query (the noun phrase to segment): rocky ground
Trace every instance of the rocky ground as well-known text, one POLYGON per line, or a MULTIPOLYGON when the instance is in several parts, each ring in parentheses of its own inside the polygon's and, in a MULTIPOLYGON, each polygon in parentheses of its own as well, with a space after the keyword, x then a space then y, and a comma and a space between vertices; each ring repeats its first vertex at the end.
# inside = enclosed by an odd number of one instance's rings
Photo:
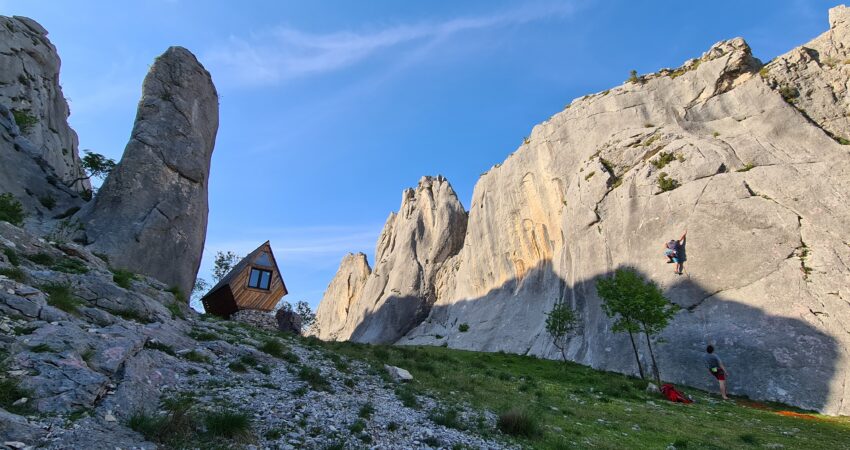
POLYGON ((237 322, 213 320, 190 311, 179 292, 149 278, 110 269, 107 261, 77 245, 40 238, 0 221, 0 393, 0 441, 6 448, 123 448, 497 448, 505 447, 494 430, 495 414, 454 406, 450 409, 431 398, 412 391, 391 377, 381 366, 338 355, 312 340, 263 330, 237 322), (472 425, 464 431, 438 424, 459 420, 472 425))

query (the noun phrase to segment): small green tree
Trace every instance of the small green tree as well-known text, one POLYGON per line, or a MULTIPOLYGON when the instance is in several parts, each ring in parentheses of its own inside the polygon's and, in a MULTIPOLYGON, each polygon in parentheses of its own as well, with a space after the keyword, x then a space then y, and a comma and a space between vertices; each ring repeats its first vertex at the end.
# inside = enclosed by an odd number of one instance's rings
POLYGON ((311 327, 316 326, 316 316, 314 312, 307 301, 302 300, 297 302, 294 306, 287 301, 283 301, 278 304, 277 309, 296 313, 301 319, 301 325, 302 333, 306 332, 311 327))
POLYGON ((23 222, 25 215, 22 205, 11 193, 0 194, 0 221, 5 221, 17 226, 20 226, 23 222))
POLYGON ((302 323, 302 330, 306 330, 313 326, 316 319, 315 314, 312 310, 308 302, 302 300, 297 302, 295 306, 295 312, 300 316, 302 323))
POLYGON ((560 351, 563 361, 567 363, 566 349, 570 339, 579 330, 579 322, 574 310, 565 302, 559 300, 547 315, 546 322, 546 330, 552 338, 554 346, 560 351))
POLYGON ((86 175, 78 178, 68 183, 67 186, 73 186, 76 182, 87 180, 93 177, 103 179, 105 179, 117 165, 116 161, 101 154, 92 152, 89 150, 84 150, 84 155, 81 159, 82 167, 85 171, 86 175))
POLYGON ((241 259, 237 254, 231 251, 217 251, 214 260, 213 274, 212 275, 214 282, 220 281, 241 259))
POLYGON ((203 278, 199 277, 195 281, 190 298, 190 306, 195 307, 200 307, 201 303, 200 300, 212 286, 203 278))
POLYGON ((651 338, 659 334, 668 324, 678 307, 665 298, 660 288, 653 281, 645 281, 641 275, 635 270, 630 268, 621 268, 616 270, 612 277, 598 279, 596 285, 598 293, 603 300, 603 309, 608 316, 616 319, 613 330, 620 332, 625 331, 629 334, 642 379, 644 375, 633 334, 640 332, 644 332, 651 358, 655 380, 660 385, 660 373, 652 346, 651 338))
POLYGON ((657 284, 650 280, 643 283, 638 301, 639 306, 636 317, 637 321, 641 324, 641 328, 645 336, 649 350, 656 380, 659 386, 661 385, 660 371, 657 364, 652 345, 652 338, 662 332, 667 326, 672 318, 679 309, 678 305, 673 304, 665 297, 657 284))
POLYGON ((640 324, 636 318, 635 304, 631 300, 635 295, 637 288, 642 282, 636 271, 628 269, 618 269, 612 277, 597 279, 596 286, 597 292, 603 301, 602 308, 608 317, 616 318, 613 327, 613 332, 627 332, 629 336, 641 378, 645 380, 645 373, 639 357, 634 335, 640 332, 640 324))

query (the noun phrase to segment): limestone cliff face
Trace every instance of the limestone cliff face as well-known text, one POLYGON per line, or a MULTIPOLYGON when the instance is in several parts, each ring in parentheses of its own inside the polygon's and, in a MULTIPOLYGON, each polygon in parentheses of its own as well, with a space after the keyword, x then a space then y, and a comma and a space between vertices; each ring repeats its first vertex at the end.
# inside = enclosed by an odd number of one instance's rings
MULTIPOLYGON (((660 285, 671 300, 683 307, 664 334, 656 352, 665 380, 705 388, 717 388, 700 360, 706 343, 714 343, 731 372, 730 391, 760 399, 776 400, 833 414, 850 414, 850 327, 850 207, 850 154, 846 88, 850 79, 850 45, 850 11, 842 6, 831 11, 829 32, 763 67, 741 38, 718 43, 700 58, 580 100, 533 129, 529 139, 503 163, 482 176, 474 190, 463 249, 443 264, 436 278, 436 300, 427 318, 397 342, 401 344, 427 344, 486 351, 504 351, 558 358, 544 330, 545 313, 558 301, 566 301, 579 312, 584 326, 567 351, 571 359, 597 368, 637 374, 627 337, 611 333, 611 322, 602 311, 594 280, 630 265, 660 285), (663 244, 687 231, 685 275, 675 275, 663 256, 663 244)), ((370 316, 398 314, 389 306, 374 305, 370 316)), ((397 239, 394 245, 410 247, 418 244, 397 239)))
POLYGON ((84 226, 86 242, 91 250, 106 254, 114 266, 148 275, 190 293, 198 270, 205 240, 208 212, 207 192, 210 164, 218 126, 218 96, 209 74, 191 52, 181 47, 172 47, 156 59, 144 81, 143 90, 130 140, 116 169, 109 175, 95 198, 76 217, 84 226))
POLYGON ((15 112, 22 123, 18 123, 22 135, 30 141, 37 154, 55 173, 61 182, 79 192, 90 188, 88 180, 79 180, 86 175, 81 167, 78 151, 78 137, 66 122, 70 113, 59 82, 60 60, 55 48, 47 37, 47 31, 33 20, 25 17, 12 17, 0 16, 0 103, 15 112))
POLYGON ((347 317, 352 303, 360 299, 363 289, 372 271, 364 253, 357 254, 349 254, 344 257, 336 274, 330 283, 317 309, 315 326, 308 332, 323 340, 339 340, 339 335, 345 326, 347 317))
POLYGON ((446 179, 439 177, 422 177, 416 189, 408 189, 403 192, 401 206, 398 213, 390 213, 377 244, 375 269, 369 274, 358 296, 362 274, 369 271, 364 256, 346 257, 323 299, 317 312, 318 334, 322 338, 374 343, 391 343, 397 340, 425 318, 435 300, 438 286, 437 274, 446 261, 458 252, 463 245, 467 216, 454 191, 446 179), (349 280, 354 276, 354 287, 341 288, 344 280, 349 280))
POLYGON ((23 135, 20 128, 16 123, 13 113, 0 103, 0 194, 8 193, 21 203, 26 216, 24 224, 27 228, 40 234, 46 234, 53 230, 56 219, 64 219, 77 211, 84 202, 77 193, 62 182, 53 168, 41 155, 41 151, 27 138, 23 135))

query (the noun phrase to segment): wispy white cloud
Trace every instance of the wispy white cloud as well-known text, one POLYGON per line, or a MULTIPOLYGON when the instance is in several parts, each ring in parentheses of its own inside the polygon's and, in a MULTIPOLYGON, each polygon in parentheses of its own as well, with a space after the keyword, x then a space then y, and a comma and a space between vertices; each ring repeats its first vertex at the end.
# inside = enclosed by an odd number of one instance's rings
POLYGON ((426 47, 464 32, 469 32, 527 23, 547 18, 568 16, 574 12, 573 3, 561 3, 536 4, 494 14, 473 17, 459 18, 433 23, 404 24, 368 32, 341 31, 324 34, 310 33, 286 26, 279 26, 272 29, 254 33, 246 37, 234 36, 207 51, 203 59, 225 81, 251 86, 261 86, 275 84, 303 76, 331 72, 355 65, 383 51, 405 45, 426 47))

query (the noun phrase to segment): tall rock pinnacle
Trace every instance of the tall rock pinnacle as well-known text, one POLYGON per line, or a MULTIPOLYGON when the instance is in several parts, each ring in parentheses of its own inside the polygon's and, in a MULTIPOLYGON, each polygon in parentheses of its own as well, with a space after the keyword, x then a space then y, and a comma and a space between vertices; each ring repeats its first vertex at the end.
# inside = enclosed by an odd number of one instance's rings
POLYGON ((191 291, 199 266, 206 234, 208 211, 208 182, 211 157, 218 127, 218 96, 209 74, 191 52, 181 47, 172 47, 156 59, 144 81, 143 90, 130 140, 116 169, 110 174, 95 198, 77 216, 85 228, 86 239, 91 249, 108 255, 111 265, 154 277, 167 284, 179 287, 186 295, 191 291))
POLYGON ((317 313, 318 333, 322 338, 374 343, 388 343, 397 340, 427 316, 431 306, 436 300, 438 285, 437 274, 440 268, 462 248, 466 229, 467 215, 450 184, 444 177, 421 177, 416 189, 405 189, 399 211, 390 214, 378 241, 374 271, 369 274, 364 255, 345 257, 336 276, 326 292, 317 313), (363 283, 362 276, 364 272, 369 275, 363 283), (343 289, 342 285, 348 286, 353 277, 354 284, 343 289))

